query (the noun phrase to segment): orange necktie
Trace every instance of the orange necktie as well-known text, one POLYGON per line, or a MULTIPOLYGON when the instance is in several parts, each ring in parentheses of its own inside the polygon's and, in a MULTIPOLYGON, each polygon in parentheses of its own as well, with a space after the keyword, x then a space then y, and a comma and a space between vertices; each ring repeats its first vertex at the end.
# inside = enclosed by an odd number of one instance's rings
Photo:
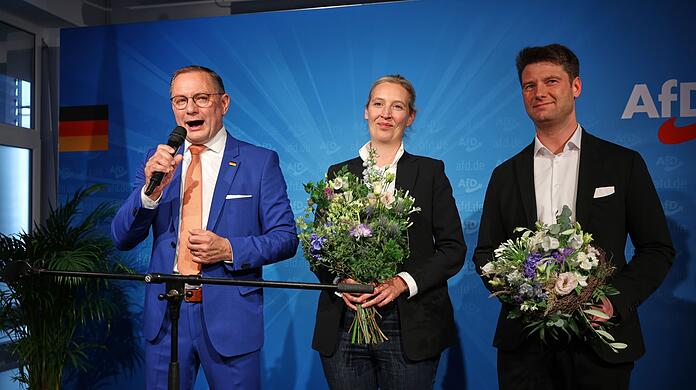
POLYGON ((200 273, 200 264, 193 262, 191 253, 187 246, 189 242, 190 235, 189 230, 202 228, 202 173, 200 157, 200 153, 207 148, 203 145, 190 145, 189 150, 191 154, 191 160, 186 172, 184 184, 184 191, 182 200, 181 223, 179 237, 178 272, 183 275, 194 275, 200 273))

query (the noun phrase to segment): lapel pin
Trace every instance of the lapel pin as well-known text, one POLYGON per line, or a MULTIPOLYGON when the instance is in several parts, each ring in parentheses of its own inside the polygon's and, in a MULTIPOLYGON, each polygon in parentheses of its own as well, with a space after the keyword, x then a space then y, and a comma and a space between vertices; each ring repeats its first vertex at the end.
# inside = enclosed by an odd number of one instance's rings
POLYGON ((238 166, 237 165, 237 162, 233 161, 230 161, 228 162, 229 166, 234 167, 238 166))

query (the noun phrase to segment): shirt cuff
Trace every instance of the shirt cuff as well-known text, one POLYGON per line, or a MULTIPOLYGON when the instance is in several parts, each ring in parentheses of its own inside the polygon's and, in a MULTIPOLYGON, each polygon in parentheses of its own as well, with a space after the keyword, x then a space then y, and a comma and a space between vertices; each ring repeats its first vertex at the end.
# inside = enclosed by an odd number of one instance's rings
MULTIPOLYGON (((335 285, 339 282, 341 278, 340 277, 336 277, 333 281, 334 286, 335 285)), ((342 293, 337 291, 333 292, 339 297, 342 297, 342 293)))
POLYGON ((159 198, 158 199, 153 201, 153 200, 148 197, 145 193, 145 186, 144 186, 141 191, 141 203, 143 208, 148 209, 153 209, 157 208, 161 199, 161 193, 159 198))
POLYGON ((227 241, 230 248, 231 258, 228 260, 224 260, 225 263, 229 265, 232 265, 234 262, 234 255, 232 245, 228 238, 227 241))
POLYGON ((408 298, 410 299, 418 293, 418 287, 414 278, 407 272, 401 272, 396 275, 403 279, 407 285, 409 290, 409 294, 408 298))

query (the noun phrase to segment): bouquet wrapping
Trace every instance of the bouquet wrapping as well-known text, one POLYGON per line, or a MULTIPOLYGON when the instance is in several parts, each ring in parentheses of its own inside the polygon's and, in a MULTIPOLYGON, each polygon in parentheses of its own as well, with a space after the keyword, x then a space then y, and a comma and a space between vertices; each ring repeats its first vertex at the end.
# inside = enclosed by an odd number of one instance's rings
POLYGON ((531 335, 538 335, 544 343, 551 337, 555 339, 594 335, 616 352, 627 347, 625 343, 617 342, 608 330, 615 324, 611 322, 612 312, 607 296, 617 294, 617 290, 606 282, 614 270, 602 250, 592 245, 592 235, 582 231, 579 223, 571 223, 572 211, 566 205, 551 226, 537 222, 534 230, 518 227, 514 232, 522 234, 516 239, 502 243, 494 252, 494 260, 482 266, 482 275, 487 278, 494 295, 510 307, 508 318, 520 318, 531 335))
MULTIPOLYGON (((409 256, 408 228, 411 224, 409 215, 420 210, 414 206, 415 199, 403 190, 388 190, 396 176, 376 166, 376 152, 370 148, 368 159, 363 163, 364 169, 362 179, 350 173, 345 165, 332 179, 306 183, 304 187, 309 196, 308 203, 303 216, 297 218, 300 240, 304 254, 314 272, 323 268, 339 278, 350 278, 360 283, 373 284, 382 282, 396 275, 398 266, 409 256)), ((358 304, 356 315, 350 329, 352 343, 365 344, 376 344, 387 340, 378 325, 379 312, 373 307, 365 308, 358 304)))

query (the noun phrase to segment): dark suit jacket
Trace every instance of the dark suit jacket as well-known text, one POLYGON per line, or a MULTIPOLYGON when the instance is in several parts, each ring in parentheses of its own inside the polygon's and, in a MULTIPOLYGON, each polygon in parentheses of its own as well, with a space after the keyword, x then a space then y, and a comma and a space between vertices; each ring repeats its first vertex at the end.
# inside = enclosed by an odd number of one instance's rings
MULTIPOLYGON (((292 212, 286 192, 286 185, 280 169, 277 153, 237 140, 228 134, 225 149, 212 200, 207 229, 229 240, 233 251, 234 263, 220 262, 202 267, 201 272, 203 277, 262 280, 262 266, 291 257, 295 254, 298 241, 292 212)), ((152 252, 148 273, 170 274, 173 270, 179 228, 181 175, 181 164, 177 168, 174 177, 164 191, 156 209, 142 208, 140 193, 144 183, 144 164, 155 150, 145 156, 143 164, 138 171, 133 191, 112 221, 112 237, 118 250, 130 250, 149 236, 150 229, 153 234, 152 252)), ((225 356, 234 356, 258 350, 263 344, 263 326, 262 291, 259 287, 204 285, 203 311, 207 333, 216 351, 225 356)), ((158 295, 165 292, 165 284, 148 284, 146 288, 143 333, 147 340, 152 341, 158 336, 164 320, 167 302, 158 300, 158 295)))
MULTIPOLYGON (((615 353, 599 342, 593 342, 593 348, 603 360, 614 363, 634 361, 645 352, 643 340, 636 308, 659 286, 670 268, 674 253, 662 207, 644 161, 638 153, 595 137, 583 130, 581 145, 576 205, 576 218, 584 230, 593 235, 595 245, 603 249, 616 268, 611 282, 621 293, 610 298, 620 318, 618 325, 609 330, 616 340, 629 344, 625 350, 615 353), (594 199, 595 188, 609 186, 615 187, 615 194, 594 199), (624 253, 628 234, 636 250, 631 260, 627 263, 624 253)), ((494 170, 486 194, 474 260, 478 270, 493 258, 493 251, 501 243, 513 237, 513 228, 521 226, 533 229, 537 216, 534 182, 532 143, 515 156, 503 163, 494 170)), ((510 350, 519 346, 526 336, 519 320, 507 320, 508 308, 503 304, 493 344, 498 348, 510 350)))
MULTIPOLYGON (((397 271, 406 271, 415 279, 419 292, 409 300, 407 291, 396 300, 400 316, 402 341, 404 353, 409 359, 420 360, 436 356, 453 343, 456 333, 451 302, 448 292, 447 280, 458 272, 463 265, 466 249, 460 220, 449 181, 445 175, 443 161, 404 153, 398 163, 396 182, 396 188, 408 190, 415 199, 415 206, 420 207, 422 212, 411 214, 412 225, 409 229, 410 256, 397 271)), ((324 355, 331 356, 336 349, 344 311, 346 307, 342 299, 332 292, 325 292, 320 294, 312 347, 324 355)), ((332 178, 345 164, 354 175, 362 178, 363 162, 359 157, 329 167, 327 177, 332 178)), ((322 283, 332 283, 336 276, 324 270, 316 273, 322 283)))

